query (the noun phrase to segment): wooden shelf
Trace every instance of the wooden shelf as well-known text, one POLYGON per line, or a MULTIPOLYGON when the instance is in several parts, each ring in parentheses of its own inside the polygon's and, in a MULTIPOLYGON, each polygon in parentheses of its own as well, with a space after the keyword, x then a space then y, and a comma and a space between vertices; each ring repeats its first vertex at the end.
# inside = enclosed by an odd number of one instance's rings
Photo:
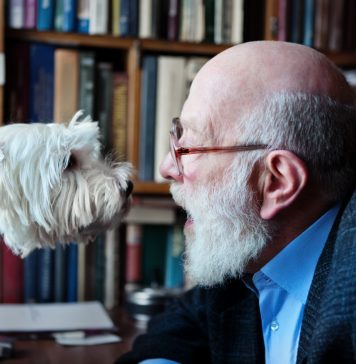
POLYGON ((220 45, 204 43, 178 42, 164 40, 129 38, 125 38, 108 35, 92 35, 75 33, 49 32, 30 30, 19 30, 9 29, 6 33, 6 39, 36 42, 42 42, 52 44, 75 47, 83 46, 90 47, 110 48, 115 49, 128 49, 134 46, 144 51, 149 51, 163 53, 179 53, 199 55, 215 55, 232 45, 220 45))
POLYGON ((160 195, 168 195, 169 193, 169 185, 168 183, 164 183, 148 182, 134 181, 134 188, 133 193, 136 194, 160 195))

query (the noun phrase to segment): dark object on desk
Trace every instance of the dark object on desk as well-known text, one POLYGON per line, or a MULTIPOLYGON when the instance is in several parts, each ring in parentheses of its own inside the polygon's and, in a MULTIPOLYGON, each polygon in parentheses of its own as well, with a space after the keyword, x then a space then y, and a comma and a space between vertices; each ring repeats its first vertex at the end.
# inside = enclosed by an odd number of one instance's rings
POLYGON ((127 309, 131 316, 135 319, 139 321, 146 322, 152 317, 157 314, 163 312, 166 306, 172 299, 178 295, 178 291, 161 288, 151 288, 147 287, 132 291, 127 293, 126 300, 127 309))
POLYGON ((9 358, 12 356, 13 352, 13 346, 15 339, 13 338, 4 337, 0 336, 0 359, 9 358))

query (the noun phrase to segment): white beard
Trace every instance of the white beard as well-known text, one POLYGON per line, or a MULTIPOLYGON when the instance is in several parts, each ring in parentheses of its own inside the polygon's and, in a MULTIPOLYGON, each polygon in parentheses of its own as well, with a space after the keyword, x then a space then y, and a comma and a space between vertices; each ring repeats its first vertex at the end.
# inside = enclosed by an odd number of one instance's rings
POLYGON ((209 185, 196 184, 188 196, 183 185, 173 184, 170 189, 175 201, 185 209, 193 221, 194 225, 185 229, 186 243, 185 270, 190 282, 204 286, 212 286, 216 284, 222 284, 226 279, 238 277, 243 274, 247 264, 252 260, 257 258, 269 239, 267 224, 259 215, 258 204, 254 195, 248 188, 247 183, 251 173, 251 168, 246 161, 237 157, 234 164, 217 183, 213 178, 208 178, 209 185))

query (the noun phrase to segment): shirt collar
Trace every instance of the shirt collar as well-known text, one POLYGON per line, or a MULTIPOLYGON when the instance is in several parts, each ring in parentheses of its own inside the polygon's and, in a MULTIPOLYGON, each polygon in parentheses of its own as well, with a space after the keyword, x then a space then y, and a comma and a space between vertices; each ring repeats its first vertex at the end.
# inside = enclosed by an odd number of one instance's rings
POLYGON ((306 303, 307 297, 311 284, 316 266, 340 207, 340 204, 329 210, 310 226, 305 231, 292 241, 259 271, 265 275, 290 294, 294 296, 304 304, 306 303))

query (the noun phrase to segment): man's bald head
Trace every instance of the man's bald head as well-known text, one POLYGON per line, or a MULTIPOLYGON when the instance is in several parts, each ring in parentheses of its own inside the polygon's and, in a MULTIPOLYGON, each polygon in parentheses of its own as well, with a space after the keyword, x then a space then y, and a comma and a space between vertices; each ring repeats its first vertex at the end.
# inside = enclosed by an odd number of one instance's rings
POLYGON ((256 42, 244 43, 230 48, 211 59, 199 72, 192 86, 192 93, 197 87, 200 94, 203 88, 208 89, 217 97, 221 96, 224 110, 227 106, 230 111, 240 112, 242 104, 247 110, 253 107, 270 94, 283 91, 290 92, 300 92, 317 96, 328 96, 332 99, 346 105, 354 105, 354 93, 337 67, 322 54, 308 47, 292 43, 268 41, 260 41, 256 42), (234 110, 233 105, 238 106, 240 110, 234 110))

